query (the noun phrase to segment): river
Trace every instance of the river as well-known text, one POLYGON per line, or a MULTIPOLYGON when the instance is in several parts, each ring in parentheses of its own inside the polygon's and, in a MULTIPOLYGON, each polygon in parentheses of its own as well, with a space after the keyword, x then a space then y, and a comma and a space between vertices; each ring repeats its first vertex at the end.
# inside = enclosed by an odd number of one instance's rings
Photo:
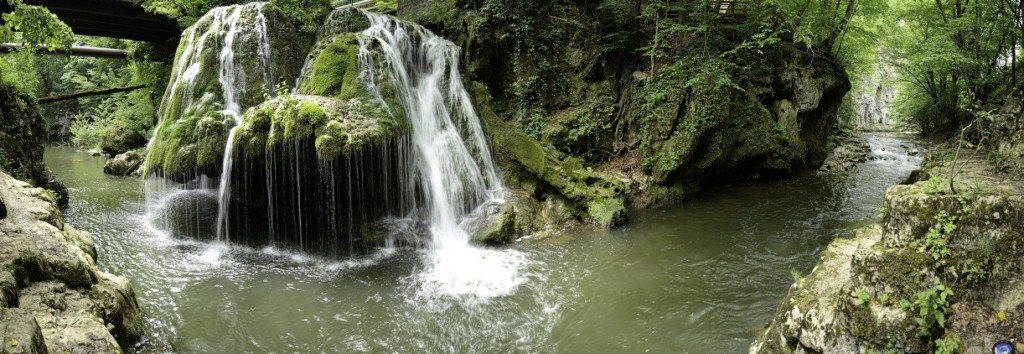
POLYGON ((101 269, 131 278, 144 313, 146 334, 134 350, 141 353, 186 352, 585 352, 744 352, 774 313, 796 275, 808 273, 829 241, 857 227, 876 221, 886 188, 905 179, 922 160, 907 155, 904 146, 913 144, 895 137, 871 135, 872 159, 849 172, 826 175, 813 174, 782 181, 715 187, 677 207, 635 213, 628 226, 609 231, 579 231, 541 240, 523 240, 507 247, 523 255, 525 264, 517 274, 521 282, 511 295, 476 301, 423 294, 414 278, 424 269, 425 252, 412 249, 388 249, 355 259, 326 259, 269 248, 257 249, 190 240, 154 230, 146 220, 143 181, 110 177, 102 173, 103 160, 65 148, 47 148, 46 163, 69 186, 71 203, 65 214, 66 222, 95 236, 101 269))

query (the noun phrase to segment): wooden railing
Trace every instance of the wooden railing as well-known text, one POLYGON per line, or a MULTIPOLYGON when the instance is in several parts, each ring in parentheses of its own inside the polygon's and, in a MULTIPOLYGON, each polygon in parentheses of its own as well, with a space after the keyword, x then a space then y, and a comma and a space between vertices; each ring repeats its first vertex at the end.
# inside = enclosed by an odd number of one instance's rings
MULTIPOLYGON (((713 13, 721 20, 744 20, 754 11, 751 4, 758 0, 718 0, 717 5, 714 3, 706 9, 708 12, 713 13)), ((695 16, 685 6, 683 1, 666 9, 663 16, 667 19, 674 20, 678 22, 682 22, 688 18, 695 16)))

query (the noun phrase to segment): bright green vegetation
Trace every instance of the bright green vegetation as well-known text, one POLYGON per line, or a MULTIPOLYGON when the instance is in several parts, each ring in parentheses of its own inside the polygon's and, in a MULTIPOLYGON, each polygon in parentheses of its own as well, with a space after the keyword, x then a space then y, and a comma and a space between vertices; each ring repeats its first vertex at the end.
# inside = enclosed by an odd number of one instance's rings
POLYGON ((160 129, 147 155, 147 170, 161 170, 168 175, 186 172, 209 166, 219 161, 222 156, 228 133, 235 123, 233 119, 216 112, 209 112, 205 115, 193 115, 180 120, 166 121, 160 129))
POLYGON ((299 89, 302 93, 345 99, 356 97, 358 93, 361 97, 366 96, 364 84, 358 81, 359 69, 358 55, 359 51, 359 44, 354 34, 346 33, 339 35, 328 42, 329 44, 318 53, 313 63, 309 77, 299 89))
POLYGON ((323 159, 332 159, 342 154, 379 142, 383 139, 395 138, 404 132, 404 125, 377 105, 359 100, 342 100, 313 96, 292 96, 284 95, 272 100, 268 101, 248 111, 243 117, 243 123, 236 137, 236 144, 246 151, 249 156, 258 156, 285 143, 307 141, 313 139, 318 156, 323 159))

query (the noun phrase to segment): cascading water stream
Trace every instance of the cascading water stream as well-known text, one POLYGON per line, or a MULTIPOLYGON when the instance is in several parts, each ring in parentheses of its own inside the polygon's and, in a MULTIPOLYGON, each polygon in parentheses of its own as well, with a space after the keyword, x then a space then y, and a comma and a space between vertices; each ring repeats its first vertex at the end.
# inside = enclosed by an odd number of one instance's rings
MULTIPOLYGON (((235 42, 239 34, 238 22, 241 12, 241 7, 235 7, 227 22, 228 28, 223 47, 219 55, 219 80, 223 89, 224 109, 220 112, 236 121, 228 135, 224 151, 221 177, 218 192, 218 211, 216 225, 216 234, 218 241, 230 241, 230 230, 227 216, 230 210, 231 194, 231 178, 233 169, 235 137, 242 124, 242 112, 237 97, 237 92, 244 89, 244 80, 239 80, 235 67, 235 42)), ((273 82, 272 61, 267 32, 266 19, 261 8, 267 3, 257 3, 258 8, 255 23, 255 31, 258 35, 259 51, 259 58, 263 71, 265 85, 270 92, 268 96, 273 97, 273 82)))
MULTIPOLYGON (((171 76, 170 86, 160 108, 160 121, 146 150, 151 150, 154 142, 159 136, 164 117, 185 117, 215 110, 234 123, 228 134, 223 155, 221 177, 217 191, 218 209, 215 228, 217 240, 228 241, 230 231, 226 217, 230 210, 231 176, 234 160, 234 140, 244 108, 238 98, 246 88, 245 72, 239 69, 240 58, 236 58, 236 52, 254 42, 263 86, 267 89, 268 96, 274 96, 273 86, 276 81, 269 39, 267 21, 263 11, 265 1, 240 5, 219 7, 212 10, 197 21, 197 25, 189 28, 183 35, 184 45, 171 76), (211 92, 202 92, 197 96, 197 90, 205 90, 196 79, 212 69, 203 65, 214 65, 221 94, 219 98, 211 92), (204 53, 216 52, 216 61, 204 61, 204 53), (248 13, 254 13, 251 19, 246 17, 248 13)), ((147 179, 147 199, 159 204, 165 203, 156 195, 167 195, 166 181, 160 180, 151 181, 147 179), (152 188, 160 190, 151 193, 152 188)))
MULTIPOLYGON (((426 267, 404 281, 413 287, 413 293, 430 301, 442 298, 483 299, 509 294, 523 281, 517 271, 526 263, 523 255, 517 251, 481 249, 470 245, 470 235, 493 204, 503 203, 503 189, 477 115, 459 73, 460 48, 419 26, 386 15, 350 10, 347 15, 363 15, 369 20, 369 26, 357 34, 359 75, 370 101, 376 101, 387 114, 395 114, 381 93, 400 104, 407 129, 403 135, 362 146, 335 159, 314 161, 312 141, 292 141, 257 153, 245 147, 236 150, 235 141, 243 126, 242 113, 253 104, 248 86, 265 84, 267 96, 274 96, 275 75, 263 2, 215 8, 187 31, 160 117, 178 117, 178 124, 198 116, 204 121, 217 118, 209 112, 219 112, 227 131, 217 190, 200 191, 193 210, 189 208, 186 227, 201 235, 200 225, 211 228, 218 241, 293 246, 303 251, 354 255, 379 218, 408 223, 383 240, 386 244, 428 238, 427 247, 421 251, 426 267), (216 220, 200 210, 200 204, 211 205, 216 200, 216 220), (209 84, 196 84, 212 77, 217 84, 211 92, 209 84), (247 202, 232 207, 232 196, 247 202), (253 220, 252 215, 267 215, 266 220, 253 220), (232 241, 232 233, 247 235, 232 241)), ((211 188, 203 170, 175 177, 188 189, 211 188)), ((333 36, 328 28, 324 33, 326 41, 333 36)), ((162 195, 185 195, 159 190, 162 195)), ((295 85, 302 88, 303 74, 295 85)), ((159 188, 177 187, 160 183, 159 188)), ((308 58, 303 71, 312 65, 308 58)), ((318 100, 310 95, 299 99, 318 100)))
POLYGON ((477 115, 463 84, 459 69, 460 50, 456 45, 437 36, 420 26, 403 22, 393 17, 377 13, 363 12, 370 19, 370 26, 359 35, 362 78, 369 81, 371 96, 378 92, 372 74, 375 68, 374 53, 380 53, 411 127, 411 137, 415 152, 413 171, 421 190, 430 227, 430 250, 426 258, 428 268, 418 276, 418 290, 427 300, 450 295, 485 299, 510 293, 521 281, 517 273, 524 260, 517 252, 478 249, 469 245, 470 236, 462 222, 479 214, 479 208, 487 202, 500 201, 503 188, 499 179, 477 115))

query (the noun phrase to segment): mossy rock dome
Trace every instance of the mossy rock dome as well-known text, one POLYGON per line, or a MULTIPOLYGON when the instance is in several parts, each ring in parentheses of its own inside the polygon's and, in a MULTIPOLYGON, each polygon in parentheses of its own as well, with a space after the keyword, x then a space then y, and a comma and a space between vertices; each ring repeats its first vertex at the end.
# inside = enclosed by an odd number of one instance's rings
POLYGON ((250 156, 257 156, 270 149, 280 146, 282 143, 314 139, 317 154, 320 159, 332 159, 339 155, 379 142, 383 139, 398 137, 407 129, 400 119, 394 117, 378 104, 356 99, 345 100, 320 96, 297 95, 295 96, 283 96, 266 102, 250 110, 244 115, 241 128, 237 131, 235 140, 236 148, 242 149, 250 156))
POLYGON ((217 112, 236 109, 241 113, 275 95, 276 87, 290 86, 298 76, 304 54, 298 40, 298 33, 281 10, 267 2, 214 8, 184 32, 175 57, 169 84, 159 111, 161 122, 147 159, 151 170, 156 169, 171 174, 208 168, 223 155, 224 142, 234 122, 217 112), (219 75, 222 68, 234 74, 225 79, 233 82, 233 90, 227 90, 219 75), (230 51, 222 47, 228 42, 232 43, 230 51), (231 56, 234 60, 221 60, 231 56))

